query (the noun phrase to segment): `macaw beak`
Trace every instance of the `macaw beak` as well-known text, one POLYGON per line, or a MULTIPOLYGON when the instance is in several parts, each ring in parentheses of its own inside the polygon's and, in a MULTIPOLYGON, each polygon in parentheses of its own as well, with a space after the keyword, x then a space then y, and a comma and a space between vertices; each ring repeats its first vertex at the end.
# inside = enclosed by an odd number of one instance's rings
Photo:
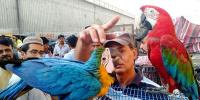
POLYGON ((145 38, 149 31, 152 30, 152 26, 149 21, 146 20, 146 17, 143 13, 140 18, 140 20, 139 25, 136 26, 140 26, 135 29, 136 38, 134 38, 138 41, 142 41, 143 39, 144 38, 145 38))
POLYGON ((111 74, 112 73, 114 72, 114 67, 111 55, 109 48, 105 48, 104 52, 102 53, 102 57, 101 60, 102 58, 101 63, 102 64, 105 66, 107 72, 111 74))

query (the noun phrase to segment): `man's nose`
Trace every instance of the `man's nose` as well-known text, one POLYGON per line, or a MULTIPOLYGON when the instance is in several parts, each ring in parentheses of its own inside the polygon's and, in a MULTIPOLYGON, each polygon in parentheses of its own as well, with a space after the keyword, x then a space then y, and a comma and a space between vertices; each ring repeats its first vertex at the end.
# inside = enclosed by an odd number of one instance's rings
POLYGON ((111 56, 114 61, 119 59, 121 56, 121 55, 118 49, 113 48, 109 48, 110 50, 111 56))
POLYGON ((1 55, 7 55, 8 53, 4 50, 3 49, 3 54, 1 55))

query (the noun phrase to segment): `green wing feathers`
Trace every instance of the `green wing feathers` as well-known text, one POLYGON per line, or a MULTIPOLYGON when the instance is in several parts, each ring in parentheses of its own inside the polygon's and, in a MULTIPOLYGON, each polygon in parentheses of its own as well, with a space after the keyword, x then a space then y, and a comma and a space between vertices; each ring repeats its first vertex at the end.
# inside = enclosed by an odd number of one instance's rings
POLYGON ((194 75, 193 65, 191 60, 186 50, 181 42, 175 37, 169 36, 167 35, 162 37, 160 42, 162 57, 163 62, 164 66, 167 71, 177 83, 178 84, 180 85, 182 91, 185 92, 190 93, 185 95, 189 95, 193 98, 197 98, 199 97, 198 88, 199 88, 195 78, 194 75))
POLYGON ((94 74, 96 76, 94 77, 99 77, 99 69, 101 61, 101 57, 104 50, 104 48, 102 47, 98 47, 100 48, 95 48, 97 49, 93 51, 90 58, 89 59, 85 64, 84 67, 85 70, 89 72, 94 74))

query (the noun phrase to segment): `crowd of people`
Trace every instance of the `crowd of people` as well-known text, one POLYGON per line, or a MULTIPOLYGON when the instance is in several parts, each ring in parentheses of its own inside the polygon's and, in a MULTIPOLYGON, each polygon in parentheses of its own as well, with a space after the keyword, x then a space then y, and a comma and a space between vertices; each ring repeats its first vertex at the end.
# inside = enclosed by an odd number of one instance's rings
MULTIPOLYGON (((71 52, 74 52, 74 47, 76 46, 77 36, 73 35, 69 36, 65 42, 65 38, 64 35, 59 35, 57 44, 55 44, 55 47, 53 51, 49 49, 49 40, 45 37, 32 36, 28 36, 24 39, 23 40, 22 45, 21 43, 20 46, 13 45, 16 44, 20 44, 15 42, 12 37, 10 37, 2 35, 1 37, 0 35, 0 61, 5 61, 13 59, 25 59, 23 60, 30 58, 40 58, 42 57, 49 58, 51 57, 69 59, 74 58, 72 54, 71 56, 71 52)), ((23 93, 16 99, 19 100, 51 100, 57 97, 53 97, 48 94, 45 93, 38 89, 34 88, 24 94, 23 93)), ((0 82, 0 91, 6 88, 11 82, 12 77, 17 77, 16 75, 8 71, 3 70, 5 69, 0 68, 0 80, 5 80, 0 82)))

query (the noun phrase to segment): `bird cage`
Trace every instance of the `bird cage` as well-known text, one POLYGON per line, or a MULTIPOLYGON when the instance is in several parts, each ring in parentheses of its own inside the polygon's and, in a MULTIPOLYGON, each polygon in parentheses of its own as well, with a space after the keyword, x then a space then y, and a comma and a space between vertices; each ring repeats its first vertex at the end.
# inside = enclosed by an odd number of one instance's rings
POLYGON ((200 64, 194 64, 194 68, 196 79, 199 85, 200 85, 200 64))
POLYGON ((110 88, 108 93, 105 96, 96 98, 96 100, 190 100, 181 93, 177 95, 170 95, 166 92, 162 91, 158 91, 153 89, 149 89, 133 88, 127 88, 123 89, 120 87, 114 87, 110 88))
POLYGON ((142 74, 151 80, 155 82, 160 85, 162 85, 161 82, 160 78, 155 68, 156 67, 150 66, 141 66, 142 68, 142 74))

